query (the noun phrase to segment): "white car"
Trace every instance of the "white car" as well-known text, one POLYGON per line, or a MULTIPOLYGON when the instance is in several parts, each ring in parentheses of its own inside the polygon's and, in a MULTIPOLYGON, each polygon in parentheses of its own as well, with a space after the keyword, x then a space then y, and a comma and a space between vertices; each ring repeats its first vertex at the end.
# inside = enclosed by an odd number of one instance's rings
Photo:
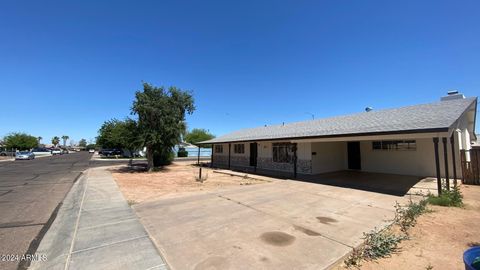
POLYGON ((87 152, 91 153, 95 153, 95 150, 93 149, 89 149, 89 151, 87 152))
POLYGON ((16 152, 15 156, 15 160, 30 160, 35 158, 35 156, 32 152, 28 151, 19 151, 21 152, 16 152))
POLYGON ((51 152, 52 155, 59 155, 63 154, 63 153, 62 149, 52 149, 51 152))

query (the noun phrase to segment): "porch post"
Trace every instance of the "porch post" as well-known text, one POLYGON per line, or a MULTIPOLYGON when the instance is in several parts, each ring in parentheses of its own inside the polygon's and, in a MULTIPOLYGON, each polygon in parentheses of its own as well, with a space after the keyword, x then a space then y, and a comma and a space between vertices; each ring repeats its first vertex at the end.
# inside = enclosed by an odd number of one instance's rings
MULTIPOLYGON (((255 142, 255 147, 256 151, 255 155, 254 168, 254 172, 258 171, 257 170, 258 154, 258 144, 259 143, 255 142)), ((249 154, 252 155, 252 153, 249 154)))
POLYGON ((451 148, 452 152, 453 170, 454 183, 454 187, 458 186, 457 185, 457 181, 456 166, 455 154, 454 137, 454 132, 450 138, 451 148))
POLYGON ((214 144, 211 144, 211 163, 210 165, 212 165, 209 167, 213 168, 214 156, 214 144))
POLYGON ((228 146, 228 167, 230 170, 231 166, 231 143, 229 143, 228 146))
POLYGON ((436 171, 437 181, 437 185, 438 195, 440 195, 442 191, 441 181, 440 170, 440 164, 439 160, 438 145, 439 139, 440 138, 436 137, 434 138, 433 139, 434 145, 435 159, 436 171))
POLYGON ((198 152, 197 161, 197 165, 201 164, 200 163, 200 146, 198 146, 198 152))
POLYGON ((448 160, 447 143, 447 138, 445 137, 442 138, 443 147, 444 157, 445 169, 446 189, 449 190, 450 190, 449 179, 449 175, 448 160))
POLYGON ((294 143, 293 147, 293 151, 294 157, 293 155, 294 161, 294 179, 298 178, 297 177, 297 145, 298 144, 294 143))

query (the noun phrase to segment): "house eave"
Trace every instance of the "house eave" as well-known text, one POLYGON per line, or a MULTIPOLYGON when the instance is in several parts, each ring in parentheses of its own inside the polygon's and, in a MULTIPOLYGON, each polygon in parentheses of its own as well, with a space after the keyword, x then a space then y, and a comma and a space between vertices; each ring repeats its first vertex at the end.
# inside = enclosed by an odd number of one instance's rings
POLYGON ((434 133, 449 132, 448 126, 443 128, 428 128, 424 129, 404 130, 391 131, 373 132, 354 133, 342 134, 325 135, 313 136, 304 136, 290 137, 268 138, 253 139, 241 140, 235 140, 215 141, 211 142, 207 141, 197 143, 198 145, 213 144, 234 143, 237 142, 250 142, 273 141, 300 140, 317 139, 338 138, 345 137, 346 139, 354 137, 371 136, 394 135, 412 134, 429 133, 434 133))

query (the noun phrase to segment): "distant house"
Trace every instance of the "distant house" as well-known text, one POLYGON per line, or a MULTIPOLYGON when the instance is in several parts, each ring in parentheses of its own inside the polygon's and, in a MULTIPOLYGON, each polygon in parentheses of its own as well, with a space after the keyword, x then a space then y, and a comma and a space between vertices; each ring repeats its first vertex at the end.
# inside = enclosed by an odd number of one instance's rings
POLYGON ((245 170, 261 170, 265 172, 283 172, 295 177, 299 174, 317 174, 345 170, 350 170, 420 176, 437 176, 437 169, 442 178, 448 173, 449 177, 453 177, 454 172, 452 168, 455 162, 457 178, 461 177, 460 153, 468 160, 468 152, 472 142, 476 140, 475 125, 477 97, 465 98, 462 94, 450 93, 437 102, 391 109, 365 112, 356 114, 322 119, 245 129, 203 142, 200 144, 213 144, 212 166, 227 167, 245 170))

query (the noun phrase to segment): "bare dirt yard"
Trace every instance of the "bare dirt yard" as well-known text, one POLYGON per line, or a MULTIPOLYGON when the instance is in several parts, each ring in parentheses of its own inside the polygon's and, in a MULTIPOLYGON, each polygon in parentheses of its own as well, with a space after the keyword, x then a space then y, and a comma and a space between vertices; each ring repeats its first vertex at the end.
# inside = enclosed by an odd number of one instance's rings
POLYGON ((248 177, 238 176, 234 176, 218 173, 209 168, 202 168, 202 173, 203 183, 198 181, 199 171, 199 167, 194 166, 195 162, 181 161, 164 167, 162 170, 151 173, 146 173, 144 167, 134 167, 120 166, 111 168, 110 170, 113 176, 127 200, 133 203, 139 203, 163 197, 169 197, 187 193, 215 191, 229 187, 258 184, 266 183, 269 181, 255 179, 248 177))
POLYGON ((418 222, 415 227, 410 229, 410 239, 401 242, 399 251, 388 258, 381 259, 376 261, 363 262, 360 269, 364 270, 377 269, 465 269, 462 257, 464 251, 471 246, 480 245, 480 186, 462 185, 461 190, 464 196, 464 208, 434 206, 430 205, 428 206, 433 212, 425 214, 419 217, 418 222))

